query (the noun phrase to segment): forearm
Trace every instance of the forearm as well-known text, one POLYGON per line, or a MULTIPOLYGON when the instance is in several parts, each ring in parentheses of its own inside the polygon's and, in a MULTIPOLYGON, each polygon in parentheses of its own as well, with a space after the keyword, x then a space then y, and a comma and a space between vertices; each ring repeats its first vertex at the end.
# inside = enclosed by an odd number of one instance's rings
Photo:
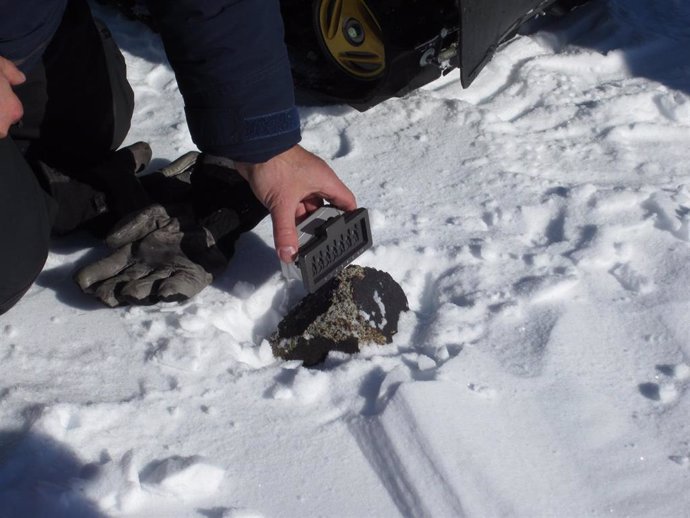
POLYGON ((180 0, 172 3, 167 0, 148 0, 151 11, 160 27, 167 53, 177 76, 179 86, 185 100, 188 122, 194 141, 202 151, 248 162, 263 162, 293 146, 299 141, 299 118, 295 108, 291 73, 283 36, 282 22, 278 0, 180 0))

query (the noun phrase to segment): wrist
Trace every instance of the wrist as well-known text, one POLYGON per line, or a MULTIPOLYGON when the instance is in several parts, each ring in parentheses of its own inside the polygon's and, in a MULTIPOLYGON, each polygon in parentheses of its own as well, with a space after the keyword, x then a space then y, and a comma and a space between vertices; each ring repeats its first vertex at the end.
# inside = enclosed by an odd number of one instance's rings
POLYGON ((249 181, 251 176, 252 176, 257 167, 262 164, 257 164, 244 162, 240 162, 234 161, 233 164, 236 171, 247 181, 249 181))
POLYGON ((249 181, 249 178, 257 172, 263 170, 272 163, 285 159, 290 160, 289 157, 301 149, 299 145, 295 145, 265 161, 256 163, 250 162, 234 161, 234 166, 235 168, 245 180, 249 181))

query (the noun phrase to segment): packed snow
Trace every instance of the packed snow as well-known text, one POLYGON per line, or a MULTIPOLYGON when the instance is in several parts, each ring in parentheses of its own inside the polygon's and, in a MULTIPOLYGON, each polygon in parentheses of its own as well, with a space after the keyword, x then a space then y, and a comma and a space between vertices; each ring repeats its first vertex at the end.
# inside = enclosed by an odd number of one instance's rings
MULTIPOLYGON (((411 305, 391 346, 370 346, 354 357, 335 353, 317 370, 274 359, 266 338, 304 293, 282 281, 268 220, 243 238, 227 273, 199 296, 185 304, 107 309, 79 292, 70 277, 77 266, 106 253, 105 248, 83 234, 55 242, 43 273, 23 301, 0 320, 0 517, 234 517, 320 516, 337 517, 478 517, 687 516, 690 505, 690 9, 682 0, 601 0, 560 19, 540 19, 502 48, 468 91, 462 89, 456 72, 401 99, 392 99, 363 114, 345 106, 301 108, 305 146, 327 159, 370 212, 375 244, 357 263, 388 271, 403 287, 411 305)), ((140 24, 100 8, 125 52, 138 103, 129 142, 150 140, 157 167, 193 148, 184 119, 182 100, 158 39, 140 24)))

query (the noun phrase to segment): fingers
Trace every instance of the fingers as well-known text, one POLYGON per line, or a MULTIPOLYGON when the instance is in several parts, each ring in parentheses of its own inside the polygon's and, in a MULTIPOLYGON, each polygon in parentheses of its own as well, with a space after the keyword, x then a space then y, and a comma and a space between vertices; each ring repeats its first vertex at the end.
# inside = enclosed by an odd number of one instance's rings
POLYGON ((122 295, 122 289, 130 282, 144 277, 151 272, 151 268, 147 265, 140 263, 136 263, 127 268, 120 274, 108 279, 93 287, 93 294, 105 304, 111 307, 115 307, 128 304, 128 301, 122 295))
POLYGON ((82 291, 94 295, 105 304, 112 307, 126 304, 149 305, 162 301, 182 301, 193 297, 212 282, 214 273, 227 264, 227 260, 215 245, 207 229, 197 225, 191 225, 184 228, 177 217, 170 217, 162 206, 154 205, 133 215, 121 224, 107 239, 111 246, 121 243, 126 243, 110 255, 82 269, 74 277, 82 291))
POLYGON ((109 296, 116 299, 120 304, 127 303, 134 305, 151 305, 161 302, 180 302, 190 299, 196 295, 212 282, 213 277, 199 265, 181 256, 174 263, 162 265, 156 269, 145 271, 145 267, 138 265, 133 266, 127 270, 127 275, 123 273, 119 276, 105 282, 103 288, 99 287, 95 292, 103 302, 110 305, 109 296))
POLYGON ((338 208, 346 211, 353 210, 357 208, 355 196, 350 190, 338 177, 334 170, 323 160, 310 153, 303 150, 309 157, 306 164, 310 164, 313 170, 312 181, 314 182, 312 194, 317 194, 331 203, 338 208))
POLYGON ((349 211, 357 208, 356 200, 352 192, 332 172, 332 180, 324 182, 326 187, 319 186, 318 195, 314 195, 313 189, 294 190, 291 197, 282 197, 273 206, 269 208, 271 215, 275 248, 281 261, 286 262, 292 262, 299 247, 296 226, 296 221, 300 221, 323 205, 323 199, 326 199, 339 209, 349 211))
POLYGON ((133 264, 131 252, 131 245, 127 245, 107 257, 85 267, 78 271, 74 277, 81 290, 87 293, 92 293, 95 285, 115 276, 133 264))
POLYGON ((11 88, 26 81, 23 73, 17 69, 15 65, 10 61, 0 57, 0 138, 5 138, 9 132, 9 128, 23 117, 23 107, 20 101, 11 88))
POLYGON ((155 230, 162 227, 171 222, 171 219, 164 207, 160 205, 153 205, 145 209, 122 219, 106 238, 107 245, 112 248, 120 248, 128 244, 142 239, 155 230))
POLYGON ((75 277, 81 289, 86 293, 92 294, 107 306, 114 307, 128 304, 137 305, 151 305, 161 302, 180 302, 195 296, 212 282, 213 277, 199 265, 186 258, 181 256, 173 263, 153 267, 144 263, 131 263, 120 269, 114 268, 123 264, 119 251, 108 257, 81 270, 75 277))
POLYGON ((271 209, 271 215, 275 248, 281 261, 288 263, 293 261, 298 249, 298 240, 295 220, 296 210, 299 200, 287 200, 281 202, 271 209))
POLYGON ((0 74, 5 76, 8 81, 10 85, 15 86, 19 85, 25 82, 26 78, 24 74, 15 66, 13 62, 1 57, 0 58, 0 74))
POLYGON ((315 197, 313 198, 307 199, 300 203, 295 214, 295 219, 297 223, 300 223, 306 219, 309 215, 317 210, 324 205, 323 199, 320 197, 315 197))
POLYGON ((195 296, 211 283, 213 279, 212 275, 204 270, 201 266, 185 258, 181 257, 176 261, 174 273, 160 284, 157 295, 158 299, 165 302, 177 302, 186 300, 195 296))
POLYGON ((249 183, 255 195, 270 210, 273 226, 274 242, 280 259, 285 262, 291 262, 298 249, 298 240, 295 222, 303 218, 323 204, 323 200, 327 200, 340 209, 347 211, 356 209, 357 205, 354 195, 337 176, 327 163, 315 155, 297 145, 264 163, 259 164, 235 163, 238 171, 249 183))
POLYGON ((168 279, 173 272, 172 266, 165 266, 152 272, 145 277, 128 282, 120 291, 121 298, 133 305, 153 305, 159 301, 158 288, 163 280, 168 279))

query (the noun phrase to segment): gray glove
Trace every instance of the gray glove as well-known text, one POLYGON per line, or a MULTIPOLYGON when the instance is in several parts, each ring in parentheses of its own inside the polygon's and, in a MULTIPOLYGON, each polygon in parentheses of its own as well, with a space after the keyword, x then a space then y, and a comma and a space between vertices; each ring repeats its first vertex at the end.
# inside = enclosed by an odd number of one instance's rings
POLYGON ((150 305, 162 301, 183 301, 196 295, 224 270, 229 259, 217 246, 217 241, 234 232, 239 227, 239 220, 235 211, 220 208, 197 223, 188 207, 180 207, 178 214, 156 203, 123 219, 111 230, 106 239, 108 246, 117 250, 109 256, 85 267, 76 274, 75 280, 83 291, 94 295, 104 303, 112 307, 128 304, 150 305))

